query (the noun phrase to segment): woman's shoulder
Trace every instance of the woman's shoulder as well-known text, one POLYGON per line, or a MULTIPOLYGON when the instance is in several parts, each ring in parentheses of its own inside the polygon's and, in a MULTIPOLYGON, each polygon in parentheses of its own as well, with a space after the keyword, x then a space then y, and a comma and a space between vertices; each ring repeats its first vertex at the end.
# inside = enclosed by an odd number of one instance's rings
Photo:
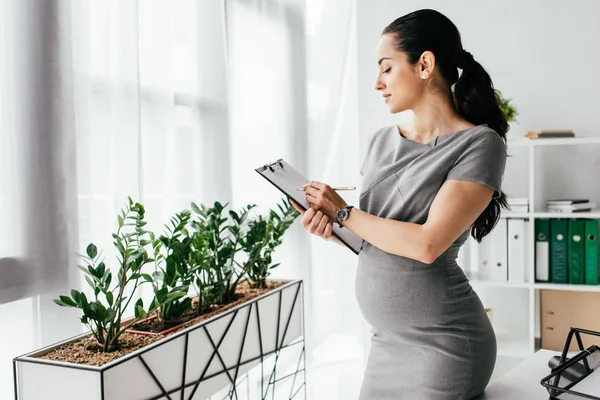
POLYGON ((469 144, 474 145, 484 142, 501 143, 505 146, 505 141, 495 130, 491 128, 486 124, 480 124, 472 127, 464 131, 464 135, 461 135, 465 141, 469 142, 469 144))
POLYGON ((377 138, 388 135, 392 130, 397 130, 397 126, 395 125, 388 125, 379 128, 372 133, 371 132, 371 137, 373 138, 377 138))
POLYGON ((396 125, 387 125, 389 126, 384 126, 377 129, 371 133, 369 135, 367 143, 368 143, 368 147, 372 147, 376 143, 380 143, 383 141, 389 140, 390 136, 390 131, 396 129, 396 125))

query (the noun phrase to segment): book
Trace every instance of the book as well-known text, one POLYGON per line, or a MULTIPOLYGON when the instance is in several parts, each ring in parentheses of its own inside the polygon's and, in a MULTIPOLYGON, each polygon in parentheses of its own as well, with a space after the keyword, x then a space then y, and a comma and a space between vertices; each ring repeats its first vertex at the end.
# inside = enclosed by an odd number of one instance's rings
POLYGON ((535 236, 535 282, 550 282, 551 278, 550 271, 550 219, 536 219, 534 224, 535 236))
POLYGON ((550 219, 550 267, 551 283, 568 283, 568 250, 567 246, 568 228, 568 221, 565 219, 550 219))
POLYGON ((548 205, 547 207, 548 211, 569 212, 584 211, 584 210, 588 211, 595 207, 597 205, 593 202, 587 202, 589 203, 585 203, 570 205, 561 206, 553 205, 548 205))
POLYGON ((585 220, 585 246, 584 244, 585 252, 585 283, 591 285, 599 285, 599 251, 600 249, 598 237, 599 231, 599 220, 585 220))
POLYGON ((536 130, 531 130, 527 132, 528 136, 530 133, 531 135, 546 134, 554 135, 555 134, 571 134, 575 133, 572 130, 568 129, 538 129, 536 130))
POLYGON ((553 200, 548 200, 546 201, 546 205, 568 205, 584 203, 588 203, 590 199, 551 199, 553 200))
POLYGON ((569 276, 568 280, 570 284, 585 284, 585 242, 584 238, 585 232, 585 220, 579 219, 570 219, 568 223, 567 258, 568 267, 567 268, 569 276))
POLYGON ((575 137, 574 133, 554 133, 556 134, 550 133, 540 133, 538 134, 525 134, 524 137, 530 139, 552 138, 571 138, 575 137))
POLYGON ((548 212, 565 213, 585 212, 592 211, 592 208, 585 208, 583 209, 548 209, 548 212))

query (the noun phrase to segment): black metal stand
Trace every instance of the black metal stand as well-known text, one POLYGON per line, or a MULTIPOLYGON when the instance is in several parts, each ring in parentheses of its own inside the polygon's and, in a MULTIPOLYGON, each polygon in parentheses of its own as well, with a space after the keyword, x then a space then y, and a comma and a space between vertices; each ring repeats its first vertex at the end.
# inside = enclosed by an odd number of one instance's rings
POLYGON ((600 332, 577 328, 571 328, 570 330, 557 366, 553 369, 551 374, 542 379, 540 383, 547 388, 551 400, 556 400, 559 395, 561 398, 570 398, 574 396, 594 400, 600 400, 600 397, 572 390, 572 388, 600 366, 600 346, 593 345, 585 349, 581 337, 581 333, 596 336, 600 336, 600 332), (567 354, 571 345, 573 337, 575 337, 580 352, 574 357, 567 359, 567 354), (566 394, 566 396, 560 396, 566 394))

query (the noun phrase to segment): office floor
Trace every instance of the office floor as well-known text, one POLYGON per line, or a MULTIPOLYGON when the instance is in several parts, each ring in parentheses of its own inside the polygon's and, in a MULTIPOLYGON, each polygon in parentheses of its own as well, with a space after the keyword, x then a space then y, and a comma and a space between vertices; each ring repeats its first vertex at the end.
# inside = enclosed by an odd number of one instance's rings
MULTIPOLYGON (((346 361, 338 363, 329 363, 325 365, 312 364, 308 367, 307 376, 307 385, 308 393, 307 400, 357 400, 359 393, 362 380, 363 368, 361 359, 354 361, 346 361)), ((507 357, 498 357, 492 380, 497 378, 518 364, 522 359, 507 357)))

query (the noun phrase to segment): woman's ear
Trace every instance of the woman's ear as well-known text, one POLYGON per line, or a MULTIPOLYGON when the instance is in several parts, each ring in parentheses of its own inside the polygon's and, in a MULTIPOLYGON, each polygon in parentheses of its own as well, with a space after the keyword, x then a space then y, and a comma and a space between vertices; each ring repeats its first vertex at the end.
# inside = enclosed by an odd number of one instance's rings
POLYGON ((430 51, 426 51, 422 53, 422 54, 417 64, 419 76, 423 79, 429 78, 433 73, 435 65, 435 55, 430 51))

